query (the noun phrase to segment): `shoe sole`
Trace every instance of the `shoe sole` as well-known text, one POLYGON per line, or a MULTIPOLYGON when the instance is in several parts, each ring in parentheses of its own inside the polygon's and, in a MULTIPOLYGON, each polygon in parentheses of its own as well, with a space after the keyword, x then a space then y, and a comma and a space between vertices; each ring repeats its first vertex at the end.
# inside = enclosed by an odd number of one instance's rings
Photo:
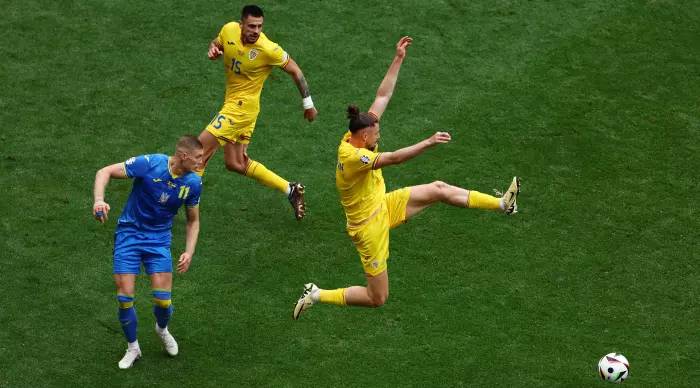
POLYGON ((295 304, 293 312, 293 320, 298 320, 301 314, 304 310, 303 308, 306 296, 310 293, 312 288, 313 288, 313 285, 309 285, 308 287, 305 287, 304 291, 301 296, 295 304))
POLYGON ((512 202, 508 205, 507 206, 506 215, 510 215, 513 214, 516 206, 518 196, 519 196, 521 189, 521 183, 520 178, 516 176, 515 178, 516 182, 517 189, 512 202))
POLYGON ((294 188, 295 192, 294 192, 298 197, 300 205, 297 207, 294 202, 290 200, 292 206, 295 213, 295 219, 300 220, 305 217, 305 199, 304 201, 305 188, 302 184, 298 183, 294 188))

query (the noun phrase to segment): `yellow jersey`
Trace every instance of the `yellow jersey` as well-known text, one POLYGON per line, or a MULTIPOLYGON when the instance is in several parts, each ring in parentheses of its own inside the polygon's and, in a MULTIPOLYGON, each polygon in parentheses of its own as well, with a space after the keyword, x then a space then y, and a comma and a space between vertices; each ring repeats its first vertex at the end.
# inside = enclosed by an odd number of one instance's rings
POLYGON ((226 89, 225 102, 221 112, 225 114, 246 114, 257 115, 260 109, 259 105, 260 95, 265 81, 271 72, 274 66, 285 67, 289 61, 289 56, 281 47, 267 38, 265 34, 261 33, 256 43, 244 45, 241 39, 241 29, 238 22, 231 22, 224 26, 217 37, 217 43, 223 47, 226 79, 226 89))
POLYGON ((352 132, 349 132, 344 136, 338 149, 338 159, 336 169, 336 185, 340 195, 341 202, 345 210, 348 225, 355 225, 367 219, 381 206, 386 190, 381 170, 373 168, 381 153, 363 148, 356 148, 348 142, 352 132))

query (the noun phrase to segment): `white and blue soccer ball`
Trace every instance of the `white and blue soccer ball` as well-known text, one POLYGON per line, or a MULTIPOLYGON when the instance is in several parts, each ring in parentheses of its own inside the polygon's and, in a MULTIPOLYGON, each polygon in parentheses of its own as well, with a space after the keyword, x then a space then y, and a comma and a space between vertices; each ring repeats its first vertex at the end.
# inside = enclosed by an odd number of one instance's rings
POLYGON ((619 383, 625 380, 629 377, 629 371, 630 365, 626 357, 618 353, 609 353, 601 358, 598 364, 598 372, 601 378, 605 381, 613 383, 619 383))

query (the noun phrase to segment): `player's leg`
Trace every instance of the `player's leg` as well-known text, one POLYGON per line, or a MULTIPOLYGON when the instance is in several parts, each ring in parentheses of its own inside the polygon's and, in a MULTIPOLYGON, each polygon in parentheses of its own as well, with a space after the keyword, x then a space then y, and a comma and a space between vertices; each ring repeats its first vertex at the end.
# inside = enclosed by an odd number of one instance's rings
POLYGON ((383 203, 381 211, 364 225, 348 228, 348 232, 356 247, 360 256, 367 279, 367 286, 354 286, 330 290, 321 289, 312 283, 306 284, 303 293, 295 305, 293 313, 293 319, 298 319, 302 312, 306 310, 316 302, 320 303, 344 306, 377 307, 383 306, 389 295, 387 264, 389 256, 389 241, 390 219, 386 205, 383 203))
POLYGON ((197 171, 197 175, 203 176, 205 170, 208 163, 210 159, 216 152, 221 145, 219 140, 209 131, 205 129, 198 137, 203 146, 203 159, 202 165, 197 171))
POLYGON ((440 202, 459 207, 500 211, 509 214, 515 211, 515 202, 520 190, 520 185, 519 180, 516 176, 512 181, 511 185, 505 195, 499 198, 473 190, 468 190, 438 181, 423 185, 413 186, 410 189, 410 195, 406 209, 406 220, 411 218, 425 209, 435 204, 440 202))
POLYGON ((118 229, 115 235, 115 241, 113 261, 114 278, 117 290, 118 308, 118 317, 126 339, 128 344, 127 350, 124 356, 118 364, 120 369, 125 369, 130 368, 141 355, 141 351, 137 339, 137 317, 134 305, 135 277, 140 273, 141 257, 137 246, 138 241, 133 234, 128 231, 118 229))
MULTIPOLYGON (((346 304, 351 306, 374 307, 379 307, 384 305, 389 296, 388 273, 386 269, 379 274, 374 276, 366 274, 367 282, 367 287, 357 286, 348 287, 345 291, 345 300, 346 304)), ((322 293, 319 293, 319 302, 324 303, 322 293)))
POLYGON ((260 183, 280 191, 286 195, 292 206, 295 212, 295 217, 299 219, 303 218, 305 214, 304 197, 304 189, 303 185, 297 182, 289 182, 269 170, 262 164, 249 158, 247 152, 249 138, 248 140, 242 139, 234 143, 227 143, 224 148, 226 168, 230 170, 254 179, 260 183))
POLYGON ((119 320, 125 335, 125 337, 130 346, 138 347, 137 338, 137 318, 134 306, 135 280, 136 276, 135 274, 122 273, 115 273, 114 278, 117 289, 119 309, 119 320))
POLYGON ((306 284, 304 291, 295 306, 293 313, 293 319, 298 319, 301 313, 316 303, 328 304, 340 306, 379 307, 384 305, 389 295, 388 280, 388 274, 386 269, 380 273, 374 276, 366 274, 367 282, 367 286, 353 286, 331 290, 321 289, 313 283, 306 284))
POLYGON ((172 282, 172 260, 170 254, 170 244, 169 239, 164 241, 159 238, 154 238, 154 243, 147 250, 144 254, 144 267, 151 283, 154 306, 153 311, 157 322, 155 328, 156 333, 162 340, 166 353, 171 356, 176 356, 179 350, 177 343, 169 331, 168 326, 172 316, 174 308, 171 298, 172 282))

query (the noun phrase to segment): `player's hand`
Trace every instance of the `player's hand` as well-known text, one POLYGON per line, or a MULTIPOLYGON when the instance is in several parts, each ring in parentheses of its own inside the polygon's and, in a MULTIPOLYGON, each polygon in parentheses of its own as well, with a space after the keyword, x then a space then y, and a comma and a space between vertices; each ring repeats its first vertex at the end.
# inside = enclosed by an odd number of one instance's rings
POLYGON ((304 118, 310 122, 314 122, 313 121, 317 115, 317 111, 315 107, 311 107, 313 108, 305 109, 304 112, 304 118))
POLYGON ((179 273, 183 273, 187 271, 190 265, 192 258, 193 254, 191 253, 186 252, 182 253, 179 259, 178 266, 177 268, 179 273))
POLYGON ((401 38, 399 42, 397 44, 397 48, 396 57, 399 58, 403 59, 405 57, 406 53, 406 48, 411 45, 412 45, 412 41, 413 39, 407 36, 401 38))
POLYGON ((109 204, 108 204, 102 200, 98 201, 95 201, 94 205, 93 206, 93 217, 100 222, 103 223, 108 219, 108 213, 110 209, 110 208, 109 204), (98 215, 98 211, 99 212, 103 213, 100 215, 98 215))
POLYGON ((449 133, 445 132, 436 132, 432 137, 428 139, 429 146, 433 146, 439 144, 444 144, 448 143, 451 139, 451 137, 449 133))
POLYGON ((212 43, 209 48, 208 53, 208 57, 210 60, 214 60, 218 59, 222 54, 223 56, 223 52, 219 47, 212 43))

